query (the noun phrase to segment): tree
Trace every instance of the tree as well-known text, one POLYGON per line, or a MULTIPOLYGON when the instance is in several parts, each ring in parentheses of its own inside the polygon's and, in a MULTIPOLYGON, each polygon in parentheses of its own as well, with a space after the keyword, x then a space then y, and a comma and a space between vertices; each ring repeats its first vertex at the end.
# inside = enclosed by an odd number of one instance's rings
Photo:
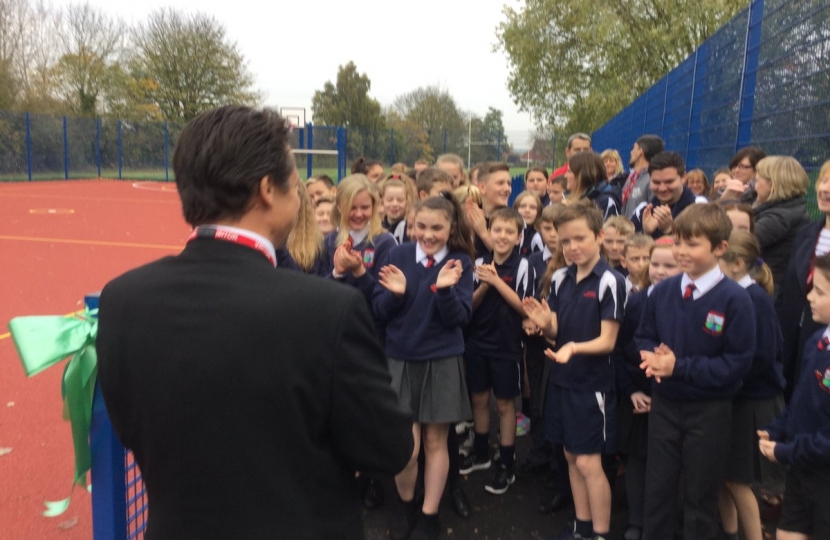
POLYGON ((523 9, 504 8, 505 19, 497 29, 498 47, 507 53, 511 69, 507 85, 520 109, 530 111, 543 125, 556 126, 566 131, 594 131, 684 59, 701 43, 745 5, 745 0, 620 0, 613 2, 598 0, 571 2, 564 0, 524 0, 523 9))
POLYGON ((205 14, 186 15, 170 9, 162 9, 152 13, 146 22, 138 25, 132 34, 135 54, 130 62, 131 76, 137 81, 153 81, 146 88, 149 98, 168 120, 187 122, 201 112, 229 104, 256 105, 260 100, 259 94, 252 89, 254 79, 247 69, 247 64, 236 43, 229 41, 225 27, 214 18, 205 14))
POLYGON ((116 61, 121 49, 125 28, 122 22, 110 18, 87 4, 72 4, 60 13, 57 23, 57 33, 61 56, 52 71, 56 82, 59 94, 69 103, 73 111, 83 116, 95 116, 98 111, 98 102, 101 95, 106 91, 107 71, 110 65, 116 61))
POLYGON ((379 159, 385 159, 389 148, 388 126, 382 114, 379 102, 370 96, 371 82, 367 75, 358 73, 357 67, 352 61, 344 66, 339 66, 335 84, 327 80, 322 90, 315 91, 312 101, 312 112, 315 123, 321 125, 343 126, 349 128, 348 140, 349 154, 354 157, 364 155, 379 159))
POLYGON ((420 126, 428 133, 430 145, 438 153, 442 153, 445 147, 448 152, 461 152, 461 148, 466 148, 465 143, 467 135, 467 123, 455 100, 449 92, 436 86, 422 87, 397 97, 394 101, 393 107, 403 118, 420 126), (446 129, 446 145, 443 137, 446 129))

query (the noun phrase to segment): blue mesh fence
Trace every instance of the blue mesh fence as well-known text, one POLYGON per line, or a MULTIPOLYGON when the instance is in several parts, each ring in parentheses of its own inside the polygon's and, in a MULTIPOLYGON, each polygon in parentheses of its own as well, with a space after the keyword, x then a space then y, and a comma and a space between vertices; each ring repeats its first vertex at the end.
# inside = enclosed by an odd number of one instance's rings
POLYGON ((682 153, 689 168, 701 168, 710 176, 716 169, 727 165, 737 150, 750 145, 760 146, 767 154, 791 155, 799 160, 814 180, 817 171, 830 155, 830 0, 756 0, 715 33, 688 58, 594 133, 594 148, 615 148, 625 155, 639 136, 649 133, 663 137, 667 149, 682 153))
MULTIPOLYGON (((175 144, 184 125, 168 122, 141 122, 104 118, 79 118, 0 111, 0 182, 35 180, 54 180, 95 178, 174 181, 171 161, 175 144)), ((310 126, 292 131, 291 142, 293 148, 338 151, 340 155, 315 155, 310 158, 304 153, 298 153, 298 166, 303 177, 324 173, 336 178, 342 177, 345 166, 345 130, 336 127, 310 126)))

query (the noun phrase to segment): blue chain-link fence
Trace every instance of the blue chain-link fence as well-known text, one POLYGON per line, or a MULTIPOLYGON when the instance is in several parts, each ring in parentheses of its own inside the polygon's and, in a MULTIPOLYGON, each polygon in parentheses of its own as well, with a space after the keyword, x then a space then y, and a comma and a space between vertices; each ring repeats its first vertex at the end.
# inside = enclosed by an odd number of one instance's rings
POLYGON ((641 134, 654 134, 663 137, 667 149, 679 152, 686 158, 687 169, 700 168, 710 175, 718 168, 727 166, 737 150, 750 145, 760 146, 769 155, 792 155, 813 175, 830 155, 830 0, 754 0, 750 5, 708 39, 688 58, 593 134, 593 147, 600 151, 609 148, 618 149, 624 156, 641 134))

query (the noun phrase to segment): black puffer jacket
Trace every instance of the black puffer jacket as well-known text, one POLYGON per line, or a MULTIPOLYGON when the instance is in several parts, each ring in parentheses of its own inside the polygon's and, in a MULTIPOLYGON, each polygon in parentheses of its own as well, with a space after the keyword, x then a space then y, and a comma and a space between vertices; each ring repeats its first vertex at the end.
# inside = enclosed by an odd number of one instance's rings
POLYGON ((755 224, 755 232, 761 248, 761 256, 772 272, 777 296, 787 268, 788 260, 792 252, 794 239, 798 231, 809 222, 803 195, 791 199, 774 201, 761 204, 754 208, 755 224))

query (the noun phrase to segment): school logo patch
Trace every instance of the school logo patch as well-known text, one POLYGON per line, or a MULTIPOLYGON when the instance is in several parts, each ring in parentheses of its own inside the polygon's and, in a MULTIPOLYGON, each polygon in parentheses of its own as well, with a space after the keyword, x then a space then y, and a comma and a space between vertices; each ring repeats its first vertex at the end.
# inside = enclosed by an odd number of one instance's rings
POLYGON ((590 291, 586 291, 583 295, 584 298, 595 299, 597 298, 597 292, 592 290, 588 290, 590 291))
POLYGON ((714 311, 710 311, 707 316, 704 326, 704 331, 715 336, 721 336, 723 332, 723 328, 725 320, 724 314, 714 311))
POLYGON ((502 279, 505 283, 512 284, 514 280, 513 281, 513 277, 508 275, 506 275, 502 277, 502 279))
POLYGON ((434 293, 436 293, 437 289, 437 284, 433 284, 430 286, 430 290, 434 293))
POLYGON ((823 375, 817 370, 814 372, 820 388, 826 393, 830 393, 830 368, 825 370, 823 375))
POLYGON ((363 263, 365 267, 369 268, 373 266, 374 264, 375 251, 372 249, 365 249, 363 256, 363 263))

